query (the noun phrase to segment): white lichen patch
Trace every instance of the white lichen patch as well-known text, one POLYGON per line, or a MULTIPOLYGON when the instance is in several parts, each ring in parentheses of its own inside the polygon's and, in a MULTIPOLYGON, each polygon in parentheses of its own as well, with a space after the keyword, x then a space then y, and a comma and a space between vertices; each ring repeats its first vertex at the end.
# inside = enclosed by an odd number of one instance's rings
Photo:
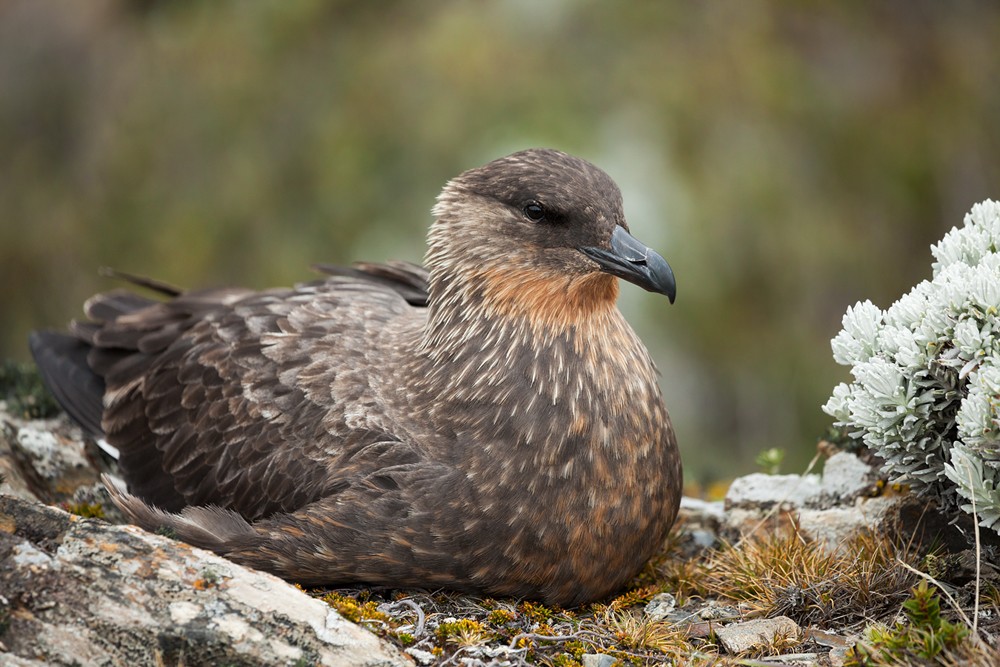
POLYGON ((66 470, 85 468, 88 464, 83 454, 82 445, 70 447, 60 440, 60 436, 49 431, 28 427, 21 427, 17 433, 17 442, 22 451, 30 457, 33 469, 46 479, 54 479, 63 475, 66 470))
POLYGON ((58 569, 59 563, 55 561, 47 554, 29 543, 25 543, 17 544, 13 549, 11 558, 17 567, 26 567, 54 568, 58 569))
POLYGON ((177 601, 170 604, 168 608, 171 620, 175 624, 180 625, 184 625, 190 622, 199 616, 202 612, 202 606, 188 601, 177 601))

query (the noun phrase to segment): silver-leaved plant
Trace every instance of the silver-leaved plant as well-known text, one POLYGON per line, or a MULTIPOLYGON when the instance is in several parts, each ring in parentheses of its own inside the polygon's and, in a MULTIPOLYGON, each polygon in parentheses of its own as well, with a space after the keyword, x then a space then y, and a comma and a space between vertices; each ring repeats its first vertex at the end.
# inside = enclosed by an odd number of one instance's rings
POLYGON ((884 470, 893 481, 906 482, 919 492, 938 494, 945 505, 959 504, 968 513, 974 509, 982 525, 1000 532, 1000 203, 988 200, 973 207, 961 228, 952 228, 937 245, 931 246, 933 278, 923 281, 884 311, 866 300, 848 309, 843 319, 843 330, 831 341, 835 361, 851 367, 853 382, 838 385, 823 409, 854 438, 859 438, 885 461, 884 470))

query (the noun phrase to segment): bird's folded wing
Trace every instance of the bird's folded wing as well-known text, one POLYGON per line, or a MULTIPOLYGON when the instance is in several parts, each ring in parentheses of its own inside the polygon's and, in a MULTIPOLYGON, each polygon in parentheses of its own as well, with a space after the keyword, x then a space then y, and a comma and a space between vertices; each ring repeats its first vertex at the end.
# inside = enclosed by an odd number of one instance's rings
POLYGON ((429 273, 424 267, 410 262, 391 260, 385 263, 374 263, 358 262, 349 267, 326 264, 317 264, 312 267, 322 273, 333 276, 347 276, 378 283, 396 291, 410 304, 416 306, 427 306, 429 286, 429 273))
MULTIPOLYGON (((251 519, 297 509, 329 493, 339 459, 350 451, 395 437, 383 429, 379 413, 346 425, 343 409, 368 391, 367 374, 358 370, 372 364, 370 342, 395 317, 422 317, 395 288, 362 272, 359 276, 339 276, 289 289, 256 292, 230 289, 189 292, 162 302, 115 292, 95 297, 86 304, 90 322, 74 323, 73 336, 92 346, 86 361, 96 377, 104 380, 102 432, 121 452, 120 462, 134 494, 170 512, 189 505, 215 505, 230 508, 251 519)), ((80 400, 93 427, 95 401, 80 400)), ((66 373, 53 362, 52 373, 66 373)))

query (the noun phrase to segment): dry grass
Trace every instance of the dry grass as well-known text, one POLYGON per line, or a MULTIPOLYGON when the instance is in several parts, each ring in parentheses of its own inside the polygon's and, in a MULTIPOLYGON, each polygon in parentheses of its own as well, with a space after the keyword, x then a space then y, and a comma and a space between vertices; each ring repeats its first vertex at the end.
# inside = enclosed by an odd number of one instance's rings
POLYGON ((763 616, 786 615, 800 624, 842 628, 862 625, 866 619, 878 618, 898 608, 907 597, 917 577, 899 565, 899 561, 908 562, 914 559, 913 554, 882 537, 865 535, 854 538, 834 552, 828 552, 822 545, 804 540, 795 530, 745 541, 740 547, 725 547, 712 557, 703 574, 702 585, 704 594, 738 601, 750 614, 763 616))

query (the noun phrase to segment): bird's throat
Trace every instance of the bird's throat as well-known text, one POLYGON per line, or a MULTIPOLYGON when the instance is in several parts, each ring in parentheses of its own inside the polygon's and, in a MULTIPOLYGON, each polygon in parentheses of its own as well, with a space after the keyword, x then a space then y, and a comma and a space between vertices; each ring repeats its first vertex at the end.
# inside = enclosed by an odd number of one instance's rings
POLYGON ((581 276, 568 276, 535 270, 519 272, 519 271, 484 269, 480 276, 482 306, 499 316, 525 320, 536 330, 546 330, 551 333, 584 327, 593 322, 594 318, 602 318, 614 309, 618 293, 618 280, 612 276, 598 273, 581 276))

